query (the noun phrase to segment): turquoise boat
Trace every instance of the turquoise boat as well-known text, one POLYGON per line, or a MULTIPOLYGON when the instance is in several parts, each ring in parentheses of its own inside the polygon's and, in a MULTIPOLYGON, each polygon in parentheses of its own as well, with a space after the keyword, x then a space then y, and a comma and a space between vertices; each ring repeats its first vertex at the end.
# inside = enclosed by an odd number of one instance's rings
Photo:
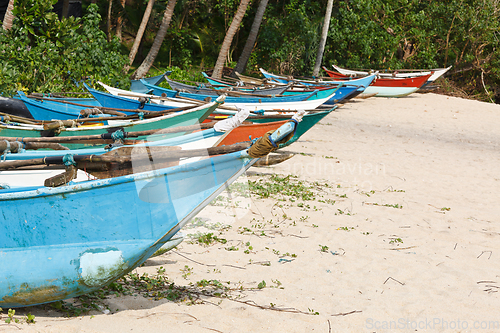
MULTIPOLYGON (((224 86, 220 86, 218 87, 211 85, 210 88, 205 86, 204 84, 200 84, 196 86, 189 85, 172 80, 167 78, 166 81, 170 86, 172 90, 179 91, 187 92, 197 94, 201 94, 218 96, 223 93, 216 91, 224 88, 224 86)), ((243 93, 255 95, 269 96, 282 95, 290 86, 285 85, 264 87, 247 88, 241 87, 234 85, 226 85, 225 87, 231 89, 229 91, 238 93, 243 93)))
MULTIPOLYGON (((0 123, 0 137, 18 138, 29 137, 73 136, 92 135, 99 135, 115 131, 120 128, 127 132, 130 131, 143 131, 193 125, 201 123, 216 109, 219 103, 215 102, 195 107, 186 111, 174 112, 166 115, 140 120, 129 121, 123 120, 109 121, 104 125, 96 125, 82 126, 70 128, 61 128, 56 131, 45 131, 42 125, 25 125, 17 123, 0 123)), ((95 145, 94 144, 76 143, 68 143, 63 145, 71 149, 77 149, 95 145)), ((186 132, 178 132, 176 133, 163 134, 160 140, 182 135, 186 132)), ((144 139, 147 137, 140 137, 137 139, 144 139)))
MULTIPOLYGON (((131 80, 130 89, 132 91, 142 93, 148 93, 149 89, 149 88, 145 87, 140 80, 131 80)), ((163 74, 151 77, 144 78, 142 79, 151 84, 157 85, 161 83, 165 78, 165 77, 169 75, 173 72, 171 71, 167 71, 163 74)))
MULTIPOLYGON (((148 147, 171 146, 177 146, 181 148, 186 147, 206 148, 211 147, 224 136, 228 134, 224 132, 217 132, 212 128, 171 138, 163 139, 163 134, 156 134, 148 135, 146 138, 148 142, 134 145, 134 147, 148 147)), ((123 146, 116 146, 111 148, 103 147, 96 147, 67 150, 27 150, 17 153, 9 153, 2 156, 2 160, 24 160, 48 157, 63 156, 68 154, 93 155, 101 155, 120 148, 123 146)))
POLYGON ((16 187, 0 189, 0 263, 5 269, 0 270, 0 308, 12 308, 30 306, 71 298, 91 292, 105 286, 128 273, 140 265, 173 237, 180 229, 253 164, 257 159, 250 158, 245 150, 217 156, 182 165, 112 178, 78 182, 59 187, 16 187))
MULTIPOLYGON (((257 103, 261 104, 270 103, 275 103, 298 102, 312 99, 316 99, 316 91, 290 96, 284 96, 266 97, 262 96, 254 97, 241 96, 237 97, 230 96, 226 97, 225 102, 227 104, 234 104, 239 103, 252 104, 257 103)), ((158 96, 165 96, 170 98, 181 97, 193 99, 201 101, 214 101, 219 95, 196 94, 173 90, 150 84, 144 81, 143 84, 147 87, 151 89, 151 93, 158 96)))
MULTIPOLYGON (((135 147, 143 147, 176 146, 184 149, 195 148, 197 149, 223 145, 227 143, 230 144, 252 140, 264 134, 267 130, 276 129, 278 125, 264 130, 264 131, 254 124, 279 123, 283 123, 283 118, 256 119, 253 124, 244 124, 227 132, 218 132, 212 128, 171 138, 165 139, 163 134, 153 134, 145 137, 148 142, 135 145, 135 147)), ((26 150, 16 153, 8 153, 3 155, 1 159, 8 160, 24 160, 58 156, 63 156, 68 154, 93 155, 100 155, 120 148, 120 146, 111 148, 97 147, 75 149, 71 150, 26 150)), ((280 148, 288 146, 295 142, 304 134, 331 112, 334 108, 330 110, 310 113, 304 115, 301 122, 297 124, 293 136, 287 142, 280 144, 280 148)))

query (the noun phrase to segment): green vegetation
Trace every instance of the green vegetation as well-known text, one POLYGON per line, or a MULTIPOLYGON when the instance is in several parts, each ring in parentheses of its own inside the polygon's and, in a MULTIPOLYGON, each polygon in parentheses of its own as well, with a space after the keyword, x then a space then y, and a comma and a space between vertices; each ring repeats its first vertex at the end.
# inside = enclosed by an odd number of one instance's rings
MULTIPOLYGON (((345 67, 382 69, 427 68, 454 66, 453 70, 441 84, 445 92, 459 91, 462 96, 490 101, 500 96, 500 41, 498 34, 500 26, 500 9, 497 0, 473 0, 465 2, 460 0, 435 1, 399 0, 360 0, 356 1, 337 1, 334 5, 323 62, 328 67, 334 63, 345 67)), ((55 0, 17 0, 14 9, 15 20, 12 28, 7 32, 0 30, 0 91, 5 95, 12 95, 17 90, 44 92, 71 91, 79 90, 75 83, 83 79, 96 80, 125 88, 128 73, 121 73, 146 7, 142 1, 129 1, 123 11, 113 5, 110 36, 106 36, 108 1, 98 0, 96 4, 84 3, 84 18, 59 19, 51 10, 55 0), (120 15, 123 19, 122 40, 116 38, 116 21, 120 15)), ((178 1, 168 30, 150 74, 155 75, 168 68, 174 70, 173 79, 192 81, 203 81, 200 71, 213 67, 226 32, 239 4, 237 0, 215 0, 201 1, 178 1)), ((256 43, 247 66, 247 74, 255 75, 260 66, 274 72, 290 75, 311 75, 315 60, 325 8, 324 1, 278 0, 268 3, 256 43)), ((166 2, 156 2, 132 70, 140 64, 151 47, 163 17, 166 2)), ((249 6, 238 32, 233 41, 226 66, 233 67, 241 53, 249 33, 259 3, 255 1, 249 6)))
POLYGON ((204 234, 201 234, 194 239, 191 243, 197 243, 204 246, 208 246, 212 245, 217 242, 221 243, 222 244, 226 244, 227 240, 223 238, 219 238, 212 233, 208 233, 204 234))
POLYGON ((16 1, 16 6, 14 10, 15 19, 13 27, 7 32, 0 29, 0 91, 5 95, 13 95, 18 90, 43 92, 74 91, 79 90, 74 83, 84 79, 93 80, 99 80, 111 84, 122 84, 127 81, 121 72, 127 58, 120 50, 120 44, 117 38, 108 43, 105 33, 98 28, 102 17, 97 13, 97 5, 88 6, 86 15, 82 18, 72 18, 59 20, 56 14, 50 11, 55 0, 50 1, 32 0, 16 1))
POLYGON ((400 238, 392 238, 389 242, 389 244, 399 244, 403 243, 403 240, 400 238))
POLYGON ((256 181, 249 181, 250 189, 252 192, 263 198, 273 197, 278 195, 285 196, 289 196, 296 199, 309 200, 314 200, 315 196, 309 187, 302 181, 297 180, 297 177, 292 175, 283 176, 277 175, 272 175, 269 180, 265 179, 260 179, 256 181))
MULTIPOLYGON (((29 313, 25 315, 21 318, 15 317, 16 310, 12 309, 8 309, 7 314, 7 318, 4 319, 5 324, 11 324, 15 323, 18 324, 22 323, 33 324, 35 323, 35 316, 30 313, 29 313)), ((4 316, 2 313, 3 309, 1 307, 0 309, 0 318, 2 318, 2 320, 4 316)))

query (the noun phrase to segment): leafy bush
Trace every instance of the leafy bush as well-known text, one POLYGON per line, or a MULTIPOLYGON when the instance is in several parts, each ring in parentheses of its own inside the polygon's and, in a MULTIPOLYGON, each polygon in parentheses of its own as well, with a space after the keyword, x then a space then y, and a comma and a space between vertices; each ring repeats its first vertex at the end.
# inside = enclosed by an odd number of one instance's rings
MULTIPOLYGON (((340 2, 334 9, 330 25, 328 45, 324 57, 324 65, 335 63, 346 67, 379 69, 428 68, 445 67, 452 65, 457 73, 448 77, 454 80, 473 96, 486 91, 500 83, 499 48, 500 8, 497 1, 483 0, 475 0, 463 1, 455 0, 422 2, 417 0, 359 0, 340 2)), ((486 98, 486 94, 482 94, 481 98, 486 98)))
POLYGON ((13 13, 15 17, 13 27, 8 31, 0 30, 0 90, 4 95, 13 96, 17 90, 45 92, 77 91, 76 82, 85 79, 93 79, 120 86, 126 86, 127 80, 121 71, 128 58, 119 52, 120 42, 116 40, 108 42, 104 33, 99 28, 100 16, 97 12, 97 5, 89 5, 87 14, 82 18, 72 18, 59 20, 56 14, 51 11, 56 0, 17 0, 13 13))

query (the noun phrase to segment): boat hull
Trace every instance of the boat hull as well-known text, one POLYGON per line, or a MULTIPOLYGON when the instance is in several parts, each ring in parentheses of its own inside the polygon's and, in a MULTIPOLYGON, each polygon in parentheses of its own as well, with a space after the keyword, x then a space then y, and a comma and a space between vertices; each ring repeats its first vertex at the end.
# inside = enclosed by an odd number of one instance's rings
POLYGON ((243 88, 235 86, 228 85, 224 86, 215 87, 213 82, 209 80, 212 84, 213 89, 202 86, 194 86, 181 83, 172 80, 166 79, 172 89, 178 91, 183 91, 195 94, 203 94, 207 95, 218 96, 224 92, 217 92, 217 90, 224 88, 231 88, 233 92, 237 92, 248 93, 255 95, 270 96, 283 94, 288 88, 287 86, 270 87, 256 88, 243 88))
POLYGON ((210 158, 189 164, 110 179, 92 181, 55 188, 30 188, 0 191, 0 264, 7 269, 0 270, 0 307, 11 308, 35 305, 74 297, 94 291, 126 274, 141 264, 152 255, 174 235, 192 218, 241 174, 256 161, 243 152, 210 158))
POLYGON ((372 94, 376 94, 375 97, 402 97, 407 96, 413 93, 419 89, 418 87, 394 87, 374 86, 368 86, 363 93, 368 95, 372 94))
MULTIPOLYGON (((230 134, 221 140, 218 144, 218 146, 229 145, 240 142, 249 141, 255 138, 263 136, 267 132, 278 128, 289 120, 278 120, 258 123, 258 119, 254 121, 257 123, 250 125, 240 125, 237 129, 237 131, 233 130, 230 134)), ((328 110, 304 115, 301 122, 296 127, 293 137, 285 143, 280 145, 280 148, 287 146, 298 140, 301 136, 309 130, 321 120, 329 114, 332 110, 328 110)))
MULTIPOLYGON (((259 102, 253 103, 244 100, 249 100, 242 97, 227 97, 224 101, 224 106, 235 107, 240 109, 242 108, 246 108, 250 111, 271 110, 296 110, 301 109, 308 110, 315 109, 330 99, 330 95, 324 98, 316 98, 317 91, 314 91, 309 94, 305 94, 311 96, 307 100, 293 101, 284 101, 278 97, 271 98, 275 102, 264 102, 263 99, 259 102), (228 98, 231 100, 236 100, 236 102, 228 102, 228 98)), ((172 98, 169 89, 158 87, 153 87, 154 89, 153 93, 158 96, 162 96, 165 93, 168 98, 172 98)), ((116 89, 108 90, 113 95, 123 94, 123 92, 116 89)), ((208 96, 211 100, 215 100, 214 96, 210 97, 208 96)), ((153 86, 144 83, 148 88, 153 86)), ((200 100, 199 96, 203 96, 198 94, 197 100, 200 100)), ((185 95, 189 101, 190 98, 185 95)), ((182 93, 179 93, 182 98, 182 93)), ((299 98, 303 100, 303 97, 299 98)), ((170 103, 168 100, 166 103, 170 103)), ((109 89, 105 86, 106 89, 109 89)))
MULTIPOLYGON (((452 66, 445 68, 441 68, 433 69, 426 71, 401 72, 387 73, 378 73, 382 77, 396 77, 403 78, 408 77, 423 76, 431 74, 427 82, 430 83, 436 80, 450 70, 452 66)), ((333 65, 337 72, 344 76, 359 76, 368 75, 368 72, 364 71, 358 71, 346 69, 340 67, 335 65, 333 65)), ((327 73, 330 71, 324 68, 327 73)), ((335 72, 331 71, 333 75, 335 75, 335 72)))
MULTIPOLYGON (((79 117, 82 110, 96 106, 100 103, 93 99, 83 99, 77 104, 86 104, 86 106, 82 106, 65 103, 61 98, 61 102, 50 100, 38 100, 29 98, 22 92, 18 92, 17 98, 21 100, 29 111, 34 119, 39 120, 62 120, 75 119, 79 117)), ((126 114, 131 115, 136 113, 124 112, 126 114)))
MULTIPOLYGON (((134 92, 142 93, 146 93, 150 90, 148 88, 144 86, 140 80, 131 80, 130 90, 134 92)), ((172 71, 168 71, 163 74, 151 77, 145 78, 142 79, 151 84, 157 85, 161 83, 165 78, 165 77, 169 75, 173 72, 172 71)))
MULTIPOLYGON (((125 131, 140 131, 169 128, 180 126, 187 126, 202 123, 217 107, 217 103, 212 103, 194 109, 166 115, 165 116, 130 122, 116 122, 112 124, 95 126, 86 126, 62 129, 60 133, 56 135, 55 133, 44 131, 42 126, 0 124, 0 136, 13 138, 32 137, 59 136, 67 136, 98 135, 111 132, 121 128, 125 131)), ((76 143, 64 143, 63 145, 71 149, 75 149, 93 146, 105 146, 103 145, 89 144, 74 142, 76 143)), ((182 135, 186 132, 163 134, 157 139, 167 139, 182 135)), ((146 139, 146 136, 137 139, 146 139)))

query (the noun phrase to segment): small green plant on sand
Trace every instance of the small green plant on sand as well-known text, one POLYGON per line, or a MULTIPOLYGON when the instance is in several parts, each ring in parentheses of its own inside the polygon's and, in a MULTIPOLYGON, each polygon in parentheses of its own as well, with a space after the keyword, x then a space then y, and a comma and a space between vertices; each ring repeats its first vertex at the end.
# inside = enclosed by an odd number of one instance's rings
POLYGON ((402 239, 400 238, 394 238, 390 240, 389 243, 390 244, 398 244, 403 243, 402 239))
POLYGON ((329 249, 329 247, 325 245, 319 245, 320 247, 320 251, 323 252, 327 252, 329 249))
POLYGON ((209 246, 217 242, 218 242, 222 244, 226 244, 227 240, 223 238, 219 238, 212 233, 205 233, 207 234, 202 234, 195 238, 192 242, 193 243, 197 243, 204 246, 209 246))
POLYGON ((193 268, 188 267, 190 266, 185 265, 183 269, 179 270, 183 273, 182 276, 185 279, 187 279, 188 276, 192 274, 192 272, 193 268))
MULTIPOLYGON (((35 323, 35 316, 30 313, 26 314, 22 319, 16 318, 15 317, 15 312, 17 312, 13 309, 9 309, 7 313, 7 319, 6 317, 5 322, 6 324, 17 323, 26 323, 28 324, 35 323)), ((3 315, 2 313, 3 309, 1 307, 0 309, 0 318, 4 316, 3 315)))

